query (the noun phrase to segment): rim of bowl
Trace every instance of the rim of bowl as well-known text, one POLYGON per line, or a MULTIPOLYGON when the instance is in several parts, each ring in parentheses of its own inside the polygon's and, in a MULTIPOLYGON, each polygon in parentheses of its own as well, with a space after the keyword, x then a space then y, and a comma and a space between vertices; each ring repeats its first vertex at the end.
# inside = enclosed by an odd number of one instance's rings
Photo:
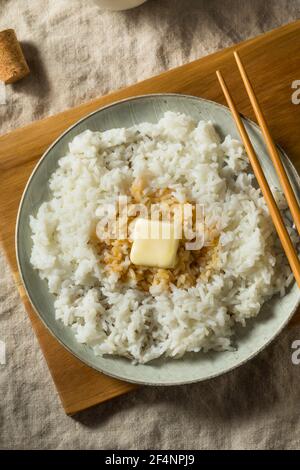
MULTIPOLYGON (((105 370, 93 364, 87 359, 82 358, 78 353, 73 351, 70 346, 67 345, 65 341, 57 337, 40 313, 29 293, 19 258, 19 248, 20 216, 28 189, 34 177, 37 170, 47 156, 59 141, 71 131, 88 118, 106 109, 112 108, 126 102, 150 98, 176 97, 182 99, 190 99, 211 104, 225 110, 230 115, 230 109, 226 106, 215 101, 191 95, 176 93, 150 93, 148 94, 138 95, 115 101, 107 105, 101 107, 79 119, 56 138, 50 146, 44 152, 33 169, 24 188, 19 205, 16 219, 15 240, 15 249, 18 269, 24 289, 32 307, 40 320, 53 337, 68 351, 79 360, 93 369, 110 377, 134 384, 152 386, 176 386, 197 383, 212 379, 225 374, 243 365, 255 357, 275 340, 292 318, 300 304, 300 295, 295 307, 284 320, 271 338, 255 351, 246 358, 228 368, 198 379, 186 380, 175 382, 150 382, 125 378, 105 370)), ((300 177, 293 164, 286 153, 280 145, 276 144, 276 146, 284 155, 288 162, 300 188, 300 177)), ((253 121, 241 113, 242 119, 261 132, 259 126, 253 121)))

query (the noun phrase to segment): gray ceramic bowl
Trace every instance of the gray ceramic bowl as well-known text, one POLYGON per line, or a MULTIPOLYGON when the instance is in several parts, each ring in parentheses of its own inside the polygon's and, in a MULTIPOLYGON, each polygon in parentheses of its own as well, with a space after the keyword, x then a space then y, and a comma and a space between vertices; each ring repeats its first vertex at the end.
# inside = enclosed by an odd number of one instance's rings
MULTIPOLYGON (((32 244, 29 223, 29 214, 35 214, 41 203, 49 198, 48 179, 56 168, 58 160, 66 152, 68 144, 74 136, 87 129, 104 131, 111 128, 126 127, 145 121, 156 122, 166 110, 183 112, 198 120, 212 120, 222 137, 229 133, 238 138, 237 132, 229 110, 225 107, 209 101, 189 96, 170 94, 141 96, 112 104, 93 113, 79 121, 56 140, 43 156, 32 173, 24 192, 20 205, 17 222, 16 237, 16 249, 19 269, 26 291, 37 314, 59 342, 78 358, 90 366, 106 374, 125 380, 143 384, 168 385, 190 383, 207 379, 224 373, 244 363, 259 352, 275 338, 294 313, 299 303, 300 292, 295 283, 283 298, 275 297, 265 305, 257 318, 248 322, 246 328, 237 328, 235 340, 238 348, 234 352, 188 354, 179 360, 163 359, 157 360, 145 365, 132 365, 128 359, 113 357, 96 357, 88 347, 77 343, 70 328, 66 327, 54 318, 53 297, 49 294, 46 282, 42 281, 29 262, 32 244)), ((269 183, 279 186, 278 179, 265 149, 260 132, 256 125, 248 120, 244 121, 261 162, 269 183)), ((280 150, 283 161, 298 198, 300 194, 300 179, 293 165, 284 153, 280 150)))

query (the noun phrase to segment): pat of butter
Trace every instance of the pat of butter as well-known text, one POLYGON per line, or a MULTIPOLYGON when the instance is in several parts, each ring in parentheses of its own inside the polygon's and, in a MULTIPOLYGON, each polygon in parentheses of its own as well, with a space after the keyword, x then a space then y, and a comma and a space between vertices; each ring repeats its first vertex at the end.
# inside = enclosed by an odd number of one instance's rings
POLYGON ((130 255, 130 259, 133 264, 151 267, 165 268, 166 269, 175 267, 179 240, 174 237, 174 227, 172 223, 154 220, 138 219, 135 224, 133 234, 133 243, 130 255))

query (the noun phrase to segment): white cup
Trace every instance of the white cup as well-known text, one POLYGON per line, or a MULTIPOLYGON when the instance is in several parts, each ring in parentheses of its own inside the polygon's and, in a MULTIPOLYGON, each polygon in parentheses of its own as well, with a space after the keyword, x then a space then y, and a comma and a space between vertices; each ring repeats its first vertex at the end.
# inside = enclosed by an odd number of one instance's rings
POLYGON ((97 5, 103 9, 107 10, 116 11, 124 10, 136 7, 146 2, 148 0, 94 0, 94 1, 97 5))

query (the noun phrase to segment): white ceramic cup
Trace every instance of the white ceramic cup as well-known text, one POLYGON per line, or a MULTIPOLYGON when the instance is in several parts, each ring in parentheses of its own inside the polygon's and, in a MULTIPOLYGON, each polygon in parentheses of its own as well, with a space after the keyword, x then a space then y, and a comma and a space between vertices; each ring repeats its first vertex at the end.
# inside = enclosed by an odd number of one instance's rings
POLYGON ((107 10, 116 11, 124 10, 136 7, 146 2, 148 0, 94 0, 94 1, 97 5, 103 9, 107 10))

